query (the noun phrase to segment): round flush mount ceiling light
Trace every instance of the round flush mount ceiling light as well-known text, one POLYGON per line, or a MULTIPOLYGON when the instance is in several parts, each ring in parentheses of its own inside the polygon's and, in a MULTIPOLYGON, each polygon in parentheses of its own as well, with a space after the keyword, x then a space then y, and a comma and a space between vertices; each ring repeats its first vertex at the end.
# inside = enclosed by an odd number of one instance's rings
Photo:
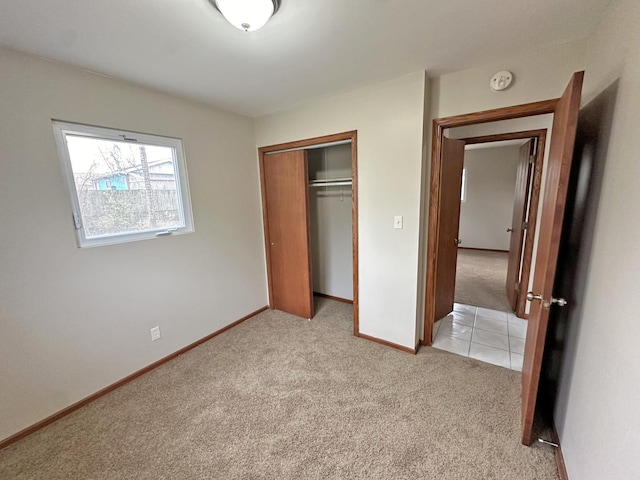
POLYGON ((239 29, 246 31, 254 31, 264 26, 273 14, 279 9, 280 0, 213 0, 214 5, 220 11, 227 21, 239 29))
POLYGON ((490 83, 490 88, 495 92, 506 90, 511 84, 513 80, 513 74, 508 71, 499 71, 491 78, 490 83))

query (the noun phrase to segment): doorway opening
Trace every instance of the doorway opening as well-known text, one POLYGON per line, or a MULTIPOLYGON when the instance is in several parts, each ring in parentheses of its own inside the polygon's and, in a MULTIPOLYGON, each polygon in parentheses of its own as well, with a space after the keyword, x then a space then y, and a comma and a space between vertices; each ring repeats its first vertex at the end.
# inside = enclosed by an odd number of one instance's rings
POLYGON ((526 318, 526 290, 530 274, 544 160, 547 129, 534 130, 464 138, 465 146, 464 164, 468 166, 467 185, 462 185, 468 190, 474 187, 478 198, 469 198, 468 192, 461 210, 459 239, 468 234, 472 237, 466 244, 462 241, 457 244, 462 249, 472 248, 482 251, 496 251, 508 254, 505 258, 506 268, 502 291, 506 296, 506 305, 503 298, 497 299, 499 303, 480 304, 476 306, 513 311, 519 318, 526 318), (473 148, 484 146, 492 148, 491 154, 487 155, 488 150, 473 148), (467 211, 464 207, 473 207, 467 211), (510 147, 510 151, 503 150, 510 147))
MULTIPOLYGON (((526 294, 530 273, 545 149, 546 128, 462 138, 466 145, 463 158, 455 274, 455 290, 453 311, 434 323, 434 347, 518 371, 522 369, 527 324, 525 308, 526 294)), ((449 134, 456 137, 456 129, 451 129, 449 134)))
POLYGON ((336 134, 259 148, 263 217, 270 308, 284 311, 309 320, 315 316, 315 304, 334 300, 353 305, 353 333, 358 337, 358 254, 357 171, 357 131, 336 134))

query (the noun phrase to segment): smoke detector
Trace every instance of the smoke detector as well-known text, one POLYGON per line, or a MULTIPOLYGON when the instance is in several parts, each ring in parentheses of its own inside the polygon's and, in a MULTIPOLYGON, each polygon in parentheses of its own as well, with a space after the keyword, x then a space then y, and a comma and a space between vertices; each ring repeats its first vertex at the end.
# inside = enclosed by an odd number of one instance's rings
POLYGON ((495 92, 506 90, 511 85, 513 78, 513 74, 508 71, 505 70, 497 72, 491 79, 490 82, 490 88, 495 92))

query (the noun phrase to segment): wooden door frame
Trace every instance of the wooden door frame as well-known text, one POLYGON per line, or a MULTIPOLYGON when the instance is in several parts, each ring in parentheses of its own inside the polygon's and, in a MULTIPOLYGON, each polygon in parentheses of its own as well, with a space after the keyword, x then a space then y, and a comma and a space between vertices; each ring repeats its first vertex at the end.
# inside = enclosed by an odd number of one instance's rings
POLYGON ((431 173, 430 181, 428 231, 425 307, 423 336, 422 345, 432 345, 432 334, 435 311, 436 288, 435 281, 437 267, 436 262, 436 256, 439 238, 439 229, 438 224, 441 212, 440 207, 442 164, 442 141, 445 129, 472 125, 555 113, 559 98, 548 100, 454 116, 441 118, 433 120, 432 140, 431 173))
POLYGON ((525 311, 527 288, 523 288, 523 278, 529 280, 531 269, 535 232, 537 221, 539 198, 541 187, 542 173, 546 143, 547 129, 532 130, 480 136, 463 138, 466 144, 477 144, 508 140, 529 139, 533 138, 537 139, 537 147, 535 164, 530 186, 530 200, 527 211, 527 217, 529 221, 526 231, 522 257, 519 261, 521 270, 520 278, 521 284, 517 299, 516 308, 516 315, 521 318, 529 318, 525 311))
POLYGON ((262 147, 258 148, 263 218, 263 222, 266 258, 269 301, 269 308, 272 308, 273 289, 272 280, 268 218, 266 207, 264 168, 265 157, 270 153, 287 150, 316 147, 320 145, 347 141, 351 141, 352 199, 352 242, 353 272, 353 329, 355 337, 359 335, 359 308, 358 257, 358 211, 357 178, 357 130, 345 132, 262 147))

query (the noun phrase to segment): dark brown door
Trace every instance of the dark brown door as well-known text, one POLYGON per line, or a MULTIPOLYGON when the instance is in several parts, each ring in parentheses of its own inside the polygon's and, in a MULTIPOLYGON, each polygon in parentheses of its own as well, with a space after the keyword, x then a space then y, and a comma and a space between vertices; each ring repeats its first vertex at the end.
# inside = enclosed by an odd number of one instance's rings
POLYGON ((529 140, 519 148, 519 161, 516 178, 513 214, 510 229, 510 242, 508 262, 506 282, 506 290, 511 309, 516 312, 517 301, 520 284, 521 259, 522 257, 524 235, 525 231, 524 224, 527 214, 529 200, 531 180, 533 168, 532 156, 533 152, 533 140, 529 140))
POLYGON ((442 168, 438 247, 436 255, 435 274, 436 289, 435 304, 435 320, 442 318, 453 310, 457 257, 461 193, 465 141, 455 140, 444 137, 442 149, 442 168))
POLYGON ((561 296, 563 292, 553 292, 553 288, 563 219, 579 109, 583 76, 584 72, 578 72, 573 76, 555 109, 544 193, 532 292, 535 297, 530 303, 530 309, 522 375, 522 444, 530 445, 541 367, 550 308, 558 308, 553 295, 561 296))
POLYGON ((313 304, 309 233, 307 160, 305 150, 266 155, 263 164, 263 177, 266 220, 267 246, 269 250, 271 299, 271 307, 305 318, 313 318, 313 304))

